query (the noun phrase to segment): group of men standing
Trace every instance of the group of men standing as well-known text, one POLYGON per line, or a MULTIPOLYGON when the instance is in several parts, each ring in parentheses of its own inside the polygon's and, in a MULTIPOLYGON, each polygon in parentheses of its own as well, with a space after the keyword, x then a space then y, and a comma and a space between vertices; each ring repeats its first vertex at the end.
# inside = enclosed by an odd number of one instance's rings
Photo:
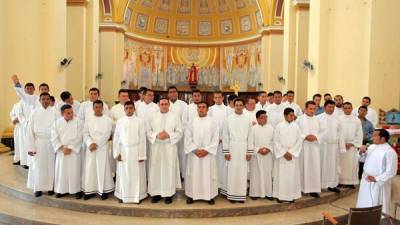
MULTIPOLYGON (((171 204, 177 188, 181 187, 183 179, 188 205, 197 200, 204 200, 212 205, 219 192, 233 203, 244 203, 248 194, 254 200, 259 198, 276 199, 280 202, 292 202, 301 197, 303 192, 319 199, 322 188, 339 194, 338 184, 353 188, 359 182, 358 175, 359 147, 364 156, 368 151, 363 146, 363 124, 367 120, 365 114, 362 120, 353 115, 352 104, 335 97, 335 102, 326 98, 323 108, 319 105, 322 95, 315 95, 312 101, 307 101, 303 110, 294 101, 294 91, 286 92, 287 101, 283 104, 280 90, 273 93, 260 92, 257 98, 250 97, 245 100, 233 95, 229 95, 227 107, 223 104, 224 96, 222 92, 213 93, 214 105, 209 107, 198 90, 192 91, 192 103, 188 104, 178 99, 178 89, 172 86, 168 88, 168 97, 161 97, 157 106, 154 102, 154 91, 142 87, 139 93, 140 99, 135 102, 130 101, 127 89, 118 92, 119 103, 109 110, 107 105, 99 99, 101 93, 95 87, 89 90, 89 100, 79 104, 68 91, 60 95, 62 101, 50 106, 49 89, 41 91, 40 96, 33 96, 32 85, 27 83, 24 91, 17 77, 12 76, 15 88, 21 99, 12 110, 13 120, 18 127, 15 138, 19 149, 16 153, 15 162, 29 167, 28 187, 33 189, 37 197, 44 191, 55 192, 57 198, 73 193, 78 198, 91 199, 97 192, 104 200, 112 190, 120 202, 140 203, 149 194, 153 203, 159 202, 163 197, 166 204, 171 204), (115 187, 112 178, 114 173, 116 177, 115 187)), ((358 111, 365 110, 371 115, 369 106, 361 106, 358 111)), ((389 174, 384 182, 391 179, 389 174)))

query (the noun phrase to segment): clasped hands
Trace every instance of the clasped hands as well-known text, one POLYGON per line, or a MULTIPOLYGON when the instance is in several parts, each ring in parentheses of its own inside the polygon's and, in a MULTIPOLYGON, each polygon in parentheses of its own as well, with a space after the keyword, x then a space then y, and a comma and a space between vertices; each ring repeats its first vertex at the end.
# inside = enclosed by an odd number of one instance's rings
POLYGON ((165 140, 169 138, 170 138, 169 134, 164 130, 158 134, 157 137, 157 138, 161 140, 165 140))
MULTIPOLYGON (((225 159, 225 160, 230 161, 231 159, 231 154, 226 154, 224 155, 225 159)), ((250 161, 252 156, 251 154, 246 154, 246 161, 250 161)))
POLYGON ((315 135, 309 134, 311 135, 307 135, 305 138, 305 140, 310 141, 308 142, 312 142, 317 141, 317 137, 315 135))

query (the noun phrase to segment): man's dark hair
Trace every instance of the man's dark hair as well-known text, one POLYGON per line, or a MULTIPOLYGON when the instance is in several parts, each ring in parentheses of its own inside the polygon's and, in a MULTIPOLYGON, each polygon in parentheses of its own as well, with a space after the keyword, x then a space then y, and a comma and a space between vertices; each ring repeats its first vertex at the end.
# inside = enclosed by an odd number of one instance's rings
POLYGON ((122 94, 120 93, 125 93, 129 94, 129 90, 127 89, 121 89, 118 91, 118 95, 122 94))
POLYGON ((45 83, 41 83, 39 86, 39 90, 41 87, 47 87, 49 90, 49 85, 45 83))
POLYGON ((282 92, 277 90, 273 92, 273 95, 278 94, 282 96, 282 92))
POLYGON ((216 91, 215 92, 214 90, 213 95, 217 94, 221 94, 223 97, 223 92, 219 90, 216 91))
POLYGON ((365 106, 361 106, 357 109, 359 110, 362 109, 366 109, 364 110, 368 111, 368 108, 365 106))
POLYGON ((95 91, 99 94, 100 94, 100 90, 98 88, 94 87, 93 87, 89 89, 89 92, 95 91))
POLYGON ((305 108, 308 108, 309 105, 315 105, 317 104, 313 101, 307 101, 305 104, 305 108))
POLYGON ((72 106, 68 104, 64 104, 61 108, 60 111, 61 109, 61 113, 65 113, 63 112, 68 109, 72 109, 72 106))
POLYGON ((234 94, 230 95, 228 97, 228 102, 232 102, 233 101, 237 98, 238 98, 238 96, 234 94))
POLYGON ((234 105, 236 102, 240 102, 239 101, 243 103, 244 106, 246 104, 244 99, 240 98, 235 98, 234 101, 234 105))
POLYGON ((250 100, 254 100, 257 104, 257 99, 254 97, 253 96, 249 96, 247 99, 247 104, 250 100))
POLYGON ((259 118, 261 115, 266 114, 268 113, 264 110, 258 110, 256 113, 256 118, 259 118))
POLYGON ((369 96, 366 96, 362 98, 365 99, 369 101, 370 104, 371 102, 371 98, 369 96))
POLYGON ((197 106, 201 104, 205 104, 207 108, 209 108, 209 104, 205 101, 199 101, 201 102, 197 103, 197 106))
POLYGON ((103 106, 104 105, 103 101, 99 100, 95 100, 93 103, 93 108, 95 105, 96 104, 101 104, 103 106))
POLYGON ((26 83, 24 87, 26 88, 27 87, 31 87, 35 88, 34 84, 29 82, 30 83, 26 83))
POLYGON ((153 92, 153 93, 155 92, 151 89, 147 89, 143 91, 143 95, 145 95, 149 92, 153 92))
POLYGON ((286 94, 288 95, 289 94, 293 94, 294 95, 295 94, 293 90, 289 90, 289 92, 288 90, 286 94))
POLYGON ((385 138, 385 141, 388 142, 390 138, 390 136, 389 132, 385 129, 377 129, 374 131, 378 131, 378 134, 380 138, 385 138))
POLYGON ((65 102, 67 99, 71 97, 71 93, 67 91, 63 91, 60 95, 61 100, 65 102))
POLYGON ((139 93, 143 93, 147 88, 143 86, 141 86, 138 91, 139 93))
POLYGON ((267 94, 267 92, 265 91, 260 91, 259 93, 258 91, 258 96, 261 96, 263 94, 267 94))
POLYGON ((50 96, 51 101, 54 102, 55 102, 55 97, 54 96, 50 96))
POLYGON ((290 113, 294 113, 294 110, 292 108, 288 107, 289 108, 285 108, 284 111, 284 115, 286 116, 290 114, 290 113))
POLYGON ((331 95, 330 93, 325 93, 324 96, 324 98, 328 96, 332 96, 331 95))
POLYGON ((165 97, 166 96, 161 96, 158 102, 161 102, 163 100, 167 100, 169 104, 169 98, 165 97))
POLYGON ((178 93, 178 90, 176 86, 169 86, 167 90, 168 91, 172 89, 175 89, 178 93))
POLYGON ((332 100, 328 100, 324 103, 324 107, 327 107, 329 105, 335 105, 335 102, 332 100))
POLYGON ((273 92, 269 92, 267 96, 270 97, 274 95, 274 93, 273 92))
POLYGON ((133 101, 128 101, 124 103, 124 107, 129 106, 127 105, 132 105, 135 109, 135 105, 133 101))
POLYGON ((337 95, 334 97, 340 97, 343 101, 343 96, 341 95, 337 95))
POLYGON ((42 96, 49 96, 47 97, 51 98, 51 95, 49 93, 45 92, 40 94, 40 98, 42 98, 42 96))
POLYGON ((201 91, 199 89, 195 89, 192 91, 192 95, 195 93, 200 93, 201 95, 201 91))
POLYGON ((322 98, 321 94, 317 93, 318 94, 314 94, 312 99, 314 102, 316 97, 322 98))
POLYGON ((352 103, 350 102, 344 102, 343 105, 344 107, 344 105, 348 105, 352 106, 352 103))

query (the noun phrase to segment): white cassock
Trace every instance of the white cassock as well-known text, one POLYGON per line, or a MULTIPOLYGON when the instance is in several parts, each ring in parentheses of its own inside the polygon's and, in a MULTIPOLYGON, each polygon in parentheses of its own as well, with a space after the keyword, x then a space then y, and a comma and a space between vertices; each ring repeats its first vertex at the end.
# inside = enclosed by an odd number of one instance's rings
MULTIPOLYGON (((191 103, 185 107, 184 111, 182 115, 182 124, 183 130, 185 130, 188 123, 196 117, 198 116, 197 108, 197 104, 193 103, 191 103)), ((183 178, 186 173, 186 162, 187 156, 184 151, 184 148, 183 150, 179 156, 180 170, 183 178)), ((184 138, 182 138, 183 143, 184 142, 184 138)))
POLYGON ((263 125, 256 124, 253 128, 254 150, 254 154, 250 162, 250 187, 249 196, 254 197, 272 197, 272 180, 274 159, 273 158, 273 139, 274 129, 271 125, 267 124, 263 125), (261 155, 258 151, 262 148, 267 148, 271 150, 267 155, 261 155))
POLYGON ((139 108, 136 111, 136 115, 140 118, 144 120, 146 122, 153 116, 154 116, 155 113, 159 111, 159 109, 158 105, 153 102, 148 103, 142 102, 144 103, 141 103, 139 108))
MULTIPOLYGON (((79 112, 80 104, 82 104, 78 101, 77 100, 73 100, 73 104, 71 106, 73 110, 74 116, 78 116, 79 112)), ((57 102, 57 104, 55 106, 58 110, 60 113, 61 115, 61 108, 62 106, 68 104, 63 101, 59 101, 61 102, 57 102)))
POLYGON ((227 106, 228 116, 234 113, 235 111, 235 109, 229 106, 227 106))
POLYGON ((146 151, 146 131, 145 122, 140 118, 134 115, 130 117, 126 116, 118 120, 117 122, 113 139, 113 144, 114 158, 117 158, 120 154, 122 161, 117 162, 117 170, 115 194, 116 197, 126 203, 131 202, 138 203, 147 196, 146 171, 145 162, 139 162, 139 160, 147 160, 146 151))
MULTIPOLYGON (((21 157, 24 157, 22 153, 21 146, 22 138, 21 133, 21 129, 23 129, 21 123, 18 121, 14 126, 14 133, 13 137, 14 141, 14 154, 13 161, 16 162, 21 162, 21 157)), ((18 119, 21 112, 21 108, 20 106, 22 101, 20 101, 14 104, 12 109, 10 112, 10 118, 12 122, 18 119)))
POLYGON ((301 117, 299 116, 303 115, 303 112, 300 106, 294 102, 291 102, 291 103, 287 101, 287 102, 284 103, 285 106, 293 109, 296 116, 297 117, 301 117))
POLYGON ((282 103, 278 105, 274 103, 267 107, 268 121, 268 123, 272 125, 274 127, 276 127, 276 125, 285 120, 284 117, 284 109, 288 107, 283 103, 282 103))
POLYGON ((345 143, 350 143, 355 145, 348 150, 344 149, 341 150, 340 159, 340 166, 339 183, 346 185, 354 185, 359 183, 358 176, 358 167, 359 169, 358 160, 359 162, 358 152, 357 148, 358 148, 362 145, 363 135, 362 127, 360 119, 352 115, 343 115, 339 117, 339 118, 342 129, 343 137, 345 143))
POLYGON ((214 105, 209 108, 209 115, 214 121, 218 126, 219 134, 219 141, 217 153, 216 158, 217 158, 218 174, 218 187, 221 189, 226 190, 227 186, 227 164, 225 159, 224 156, 222 148, 223 128, 224 123, 227 118, 229 114, 229 110, 228 107, 223 104, 219 105, 214 105))
POLYGON ((183 134, 181 123, 179 118, 172 112, 163 113, 158 112, 148 121, 147 132, 147 138, 151 145, 149 159, 149 169, 148 188, 148 192, 151 196, 160 195, 163 197, 172 197, 176 192, 176 188, 181 188, 180 172, 179 167, 178 154, 177 150, 179 140, 182 138, 183 134), (167 139, 163 140, 158 139, 157 135, 164 130, 171 136, 167 139))
POLYGON ((320 128, 322 132, 320 143, 321 165, 321 188, 332 188, 337 187, 339 183, 339 179, 340 165, 339 158, 341 151, 345 149, 343 136, 342 131, 341 124, 338 117, 332 114, 330 115, 324 112, 316 117, 319 119, 320 124, 320 128))
POLYGON ((259 102, 256 104, 256 111, 262 110, 267 111, 267 108, 270 104, 267 102, 263 105, 259 102))
POLYGON ((343 108, 341 108, 335 107, 334 113, 333 114, 337 116, 341 116, 344 115, 343 108))
POLYGON ((85 194, 93 194, 97 193, 100 195, 104 193, 108 193, 114 191, 114 183, 112 177, 112 170, 109 157, 110 146, 108 141, 112 133, 113 125, 112 119, 105 115, 98 117, 93 115, 86 119, 84 126, 84 141, 86 146, 85 153, 85 159, 83 171, 83 177, 82 186, 85 194), (93 143, 96 143, 98 148, 94 151, 90 151, 89 146, 93 143))
POLYGON ((287 123, 287 121, 283 121, 275 127, 274 136, 274 143, 275 167, 273 185, 273 197, 286 201, 291 201, 295 199, 301 198, 301 183, 299 162, 299 158, 302 146, 303 140, 301 135, 301 131, 296 122, 287 123), (285 160, 284 156, 286 152, 292 153, 292 161, 285 160))
MULTIPOLYGON (((371 122, 374 127, 376 127, 378 123, 378 118, 377 113, 373 108, 369 107, 368 108, 366 116, 366 119, 371 122)), ((352 112, 353 115, 357 117, 358 117, 358 108, 354 108, 352 112)))
POLYGON ((301 138, 303 139, 302 148, 300 155, 299 161, 301 177, 302 193, 317 193, 321 192, 321 180, 320 147, 321 131, 319 123, 319 119, 315 116, 309 116, 305 114, 297 118, 296 122, 297 122, 301 132, 301 138), (313 135, 317 137, 317 141, 311 142, 305 140, 306 135, 313 135))
POLYGON ((217 196, 218 192, 217 169, 216 155, 219 141, 219 132, 218 125, 211 117, 205 116, 207 117, 195 117, 187 126, 185 133, 185 151, 187 155, 187 166, 185 180, 185 194, 194 200, 210 200, 217 196), (197 157, 194 152, 198 149, 205 149, 209 154, 202 158, 197 157))
POLYGON ((115 122, 126 115, 125 111, 124 110, 124 105, 119 103, 119 104, 114 105, 111 109, 110 112, 110 116, 113 120, 115 122))
POLYGON ((20 145, 21 151, 23 156, 20 159, 20 164, 30 166, 32 159, 32 157, 28 155, 28 151, 27 146, 28 146, 27 139, 28 141, 27 134, 28 124, 28 120, 31 114, 35 108, 40 107, 41 107, 41 105, 39 101, 39 96, 35 95, 29 95, 25 93, 24 88, 20 87, 15 87, 15 90, 17 94, 20 98, 20 106, 21 112, 18 118, 21 124, 22 129, 20 130, 21 132, 21 147, 20 145))
MULTIPOLYGON (((94 103, 89 100, 85 101, 80 104, 78 116, 83 122, 86 122, 86 119, 90 117, 94 117, 93 104, 94 103)), ((111 116, 110 115, 108 105, 103 101, 103 115, 111 116)))
POLYGON ((137 115, 137 111, 141 106, 144 102, 145 101, 139 100, 137 102, 136 100, 134 104, 135 106, 135 112, 137 115))
POLYGON ((386 144, 371 145, 368 149, 364 166, 364 170, 360 186, 357 203, 357 207, 370 207, 379 205, 383 205, 383 213, 389 213, 391 196, 391 179, 397 174, 397 170, 398 158, 397 154, 389 144, 385 143, 386 144), (366 179, 367 176, 372 176, 376 178, 376 182, 368 182, 366 179))
POLYGON ((246 157, 247 154, 254 154, 253 127, 251 119, 243 113, 239 115, 235 113, 228 117, 224 125, 223 132, 223 153, 226 155, 230 153, 231 157, 230 161, 226 161, 228 169, 227 178, 227 190, 221 190, 221 194, 226 195, 229 200, 240 201, 246 201, 247 184, 248 164, 246 157))
POLYGON ((55 155, 51 141, 51 129, 53 125, 58 117, 58 111, 53 107, 48 106, 45 110, 42 106, 35 109, 30 116, 28 120, 27 131, 27 146, 28 152, 32 152, 37 153, 32 158, 31 164, 29 169, 27 187, 34 190, 34 192, 39 191, 53 191, 55 155))
POLYGON ((257 110, 250 111, 246 109, 245 110, 244 108, 243 113, 250 118, 253 123, 257 123, 256 115, 257 111, 257 110))
POLYGON ((81 120, 77 118, 72 119, 74 120, 67 121, 63 118, 59 118, 55 123, 52 128, 51 135, 51 139, 54 151, 56 152, 55 173, 55 178, 54 191, 57 193, 64 194, 68 193, 70 194, 74 194, 81 191, 81 181, 82 177, 81 172, 81 157, 80 152, 82 147, 83 137, 83 124, 81 120), (71 152, 69 155, 64 155, 60 146, 64 146, 73 150, 71 152))

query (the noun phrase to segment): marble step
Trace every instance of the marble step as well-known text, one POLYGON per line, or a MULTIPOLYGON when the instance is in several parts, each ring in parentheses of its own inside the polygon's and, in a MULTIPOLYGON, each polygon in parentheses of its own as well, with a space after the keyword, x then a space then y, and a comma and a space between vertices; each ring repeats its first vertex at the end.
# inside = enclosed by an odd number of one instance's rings
POLYGON ((269 201, 264 199, 260 199, 256 201, 248 199, 245 204, 232 204, 222 197, 217 197, 215 205, 211 206, 204 202, 197 202, 191 205, 187 205, 184 195, 181 190, 176 196, 172 205, 167 205, 161 202, 157 204, 152 204, 148 198, 141 205, 131 204, 121 204, 113 197, 105 201, 95 198, 87 201, 77 200, 72 197, 67 197, 59 199, 52 196, 43 195, 40 199, 34 197, 31 190, 26 188, 26 171, 19 167, 11 165, 12 157, 3 155, 0 158, 0 165, 3 165, 0 171, 0 192, 15 198, 40 205, 65 209, 82 212, 110 215, 140 217, 188 218, 225 217, 254 215, 295 210, 319 205, 334 201, 347 196, 353 194, 356 190, 344 189, 340 195, 332 193, 323 193, 320 199, 316 199, 308 197, 304 197, 293 204, 284 203, 280 204, 274 201, 269 201))
POLYGON ((322 219, 321 212, 325 210, 329 212, 335 217, 344 217, 347 213, 346 208, 354 204, 355 194, 344 198, 334 202, 335 205, 329 204, 325 204, 287 212, 281 212, 268 214, 247 216, 235 217, 207 218, 166 218, 132 217, 109 215, 86 213, 39 205, 14 198, 0 192, 0 224, 21 224, 44 225, 114 225, 163 225, 167 224, 180 225, 201 225, 205 224, 210 225, 241 225, 245 224, 260 225, 315 225, 320 224, 322 219))

